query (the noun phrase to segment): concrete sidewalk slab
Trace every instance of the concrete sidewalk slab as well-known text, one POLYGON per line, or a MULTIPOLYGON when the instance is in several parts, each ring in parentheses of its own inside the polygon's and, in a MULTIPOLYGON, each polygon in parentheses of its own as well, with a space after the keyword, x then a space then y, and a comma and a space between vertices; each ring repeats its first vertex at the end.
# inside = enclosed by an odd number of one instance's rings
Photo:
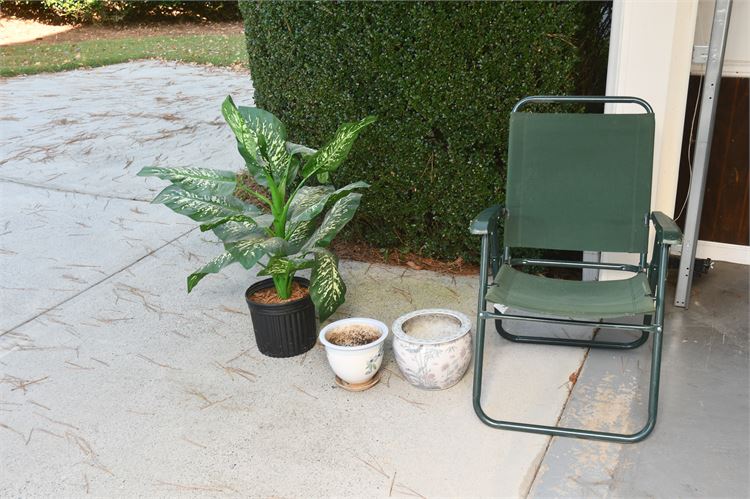
MULTIPOLYGON (((257 353, 242 293, 252 280, 241 268, 231 267, 222 274, 208 277, 190 296, 184 293, 185 276, 218 251, 216 245, 203 242, 199 233, 191 233, 59 307, 54 316, 69 327, 38 318, 3 338, 1 399, 3 411, 0 439, 5 494, 31 496, 91 494, 109 496, 179 496, 184 494, 317 497, 335 495, 522 496, 530 485, 547 444, 548 437, 488 429, 472 411, 470 374, 448 391, 422 392, 402 380, 388 347, 381 383, 363 393, 349 393, 337 387, 320 345, 302 357, 272 360, 257 353)), ((553 359, 542 348, 514 346, 491 334, 487 342, 487 408, 495 414, 554 424, 568 394, 567 377, 580 366, 577 352, 556 352, 553 359)), ((421 307, 451 307, 473 316, 477 278, 443 276, 427 272, 344 261, 342 268, 349 290, 348 301, 336 316, 364 315, 390 322, 402 313, 421 307)))
MULTIPOLYGON (((3 308, 0 317, 0 332, 6 331, 46 311, 132 263, 195 227, 189 220, 159 206, 136 202, 31 187, 0 180, 0 194, 2 209, 0 217, 0 300, 3 308)), ((51 314, 45 320, 54 320, 51 314)))
POLYGON ((158 181, 134 176, 144 166, 191 166, 233 170, 241 170, 243 164, 231 132, 221 116, 220 107, 226 95, 232 94, 237 104, 252 105, 253 89, 249 74, 225 69, 151 61, 141 61, 87 70, 0 79, 0 178, 69 191, 132 199, 151 200, 162 184, 158 181))

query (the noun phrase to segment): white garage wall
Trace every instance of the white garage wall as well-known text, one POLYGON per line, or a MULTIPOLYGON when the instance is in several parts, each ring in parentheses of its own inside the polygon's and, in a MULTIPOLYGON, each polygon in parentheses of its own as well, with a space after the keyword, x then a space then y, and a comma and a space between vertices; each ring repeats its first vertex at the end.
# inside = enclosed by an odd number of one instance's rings
MULTIPOLYGON (((607 95, 631 95, 643 98, 651 104, 655 113, 656 128, 652 190, 652 210, 661 211, 671 216, 674 212, 683 125, 698 5, 698 0, 667 0, 653 1, 615 0, 613 6, 607 85, 607 95)), ((605 262, 637 262, 637 256, 603 252, 601 259, 605 262)), ((608 106, 606 112, 619 113, 637 112, 633 106, 608 106)), ((602 271, 599 276, 602 280, 622 278, 627 274, 614 271, 602 271)))

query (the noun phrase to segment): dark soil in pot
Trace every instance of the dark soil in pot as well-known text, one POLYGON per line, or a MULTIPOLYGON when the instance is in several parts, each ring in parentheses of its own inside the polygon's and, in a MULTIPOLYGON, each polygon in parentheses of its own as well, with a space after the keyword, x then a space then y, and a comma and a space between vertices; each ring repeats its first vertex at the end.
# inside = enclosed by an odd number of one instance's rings
POLYGON ((276 292, 274 287, 267 288, 259 290, 248 296, 249 301, 260 304, 280 304, 295 301, 303 298, 309 294, 308 289, 297 282, 293 282, 290 297, 287 299, 281 299, 276 292))
POLYGON ((332 344, 340 346, 362 346, 374 342, 379 339, 381 334, 380 330, 371 326, 362 324, 350 324, 348 325, 339 327, 328 332, 325 337, 332 344))
POLYGON ((272 279, 267 279, 254 284, 247 289, 245 296, 251 315, 257 345, 260 352, 266 356, 275 357, 290 357, 299 355, 309 350, 315 345, 317 338, 317 326, 314 305, 307 291, 310 282, 305 278, 294 277, 293 294, 289 300, 279 301, 276 295, 272 279), (254 300, 268 301, 270 303, 260 303, 254 300), (301 296, 295 299, 294 291, 301 296))

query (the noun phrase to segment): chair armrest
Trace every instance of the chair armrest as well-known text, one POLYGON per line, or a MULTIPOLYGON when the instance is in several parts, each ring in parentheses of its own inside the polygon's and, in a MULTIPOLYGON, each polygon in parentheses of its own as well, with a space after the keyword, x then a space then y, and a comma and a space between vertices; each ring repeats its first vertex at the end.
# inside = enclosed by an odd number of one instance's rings
POLYGON ((495 232, 499 218, 505 209, 500 205, 494 205, 482 211, 470 224, 470 233, 473 235, 484 235, 495 232))
POLYGON ((681 243, 682 239, 682 232, 674 221, 662 212, 653 212, 651 218, 655 227, 657 240, 666 245, 677 244, 681 243))

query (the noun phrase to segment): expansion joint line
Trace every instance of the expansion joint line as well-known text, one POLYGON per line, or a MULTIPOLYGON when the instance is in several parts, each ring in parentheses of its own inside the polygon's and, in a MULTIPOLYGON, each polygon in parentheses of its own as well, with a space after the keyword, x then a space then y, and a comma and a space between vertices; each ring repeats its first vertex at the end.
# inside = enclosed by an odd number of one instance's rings
POLYGON ((10 333, 46 314, 58 308, 81 295, 107 281, 130 268, 181 238, 196 230, 197 226, 166 242, 155 249, 150 251, 132 262, 109 275, 92 284, 84 289, 63 300, 55 305, 46 309, 34 316, 16 325, 5 331, 0 333, 0 337, 10 333))
POLYGON ((10 183, 27 187, 41 189, 56 192, 80 195, 106 199, 114 199, 144 203, 148 203, 151 201, 125 196, 120 196, 108 194, 100 194, 80 191, 72 189, 68 189, 40 184, 21 181, 4 177, 0 177, 0 182, 10 183))
MULTIPOLYGON (((584 365, 591 351, 591 347, 587 347, 578 368, 575 373, 576 376, 575 381, 572 385, 555 422, 555 426, 559 426, 566 409, 573 396, 573 392, 578 381, 584 365)), ((528 497, 538 476, 547 453, 554 437, 549 435, 547 442, 535 469, 531 480, 529 481, 528 488, 523 495, 524 498, 528 497)), ((595 340, 600 329, 596 328, 592 336, 592 340, 595 340)))

